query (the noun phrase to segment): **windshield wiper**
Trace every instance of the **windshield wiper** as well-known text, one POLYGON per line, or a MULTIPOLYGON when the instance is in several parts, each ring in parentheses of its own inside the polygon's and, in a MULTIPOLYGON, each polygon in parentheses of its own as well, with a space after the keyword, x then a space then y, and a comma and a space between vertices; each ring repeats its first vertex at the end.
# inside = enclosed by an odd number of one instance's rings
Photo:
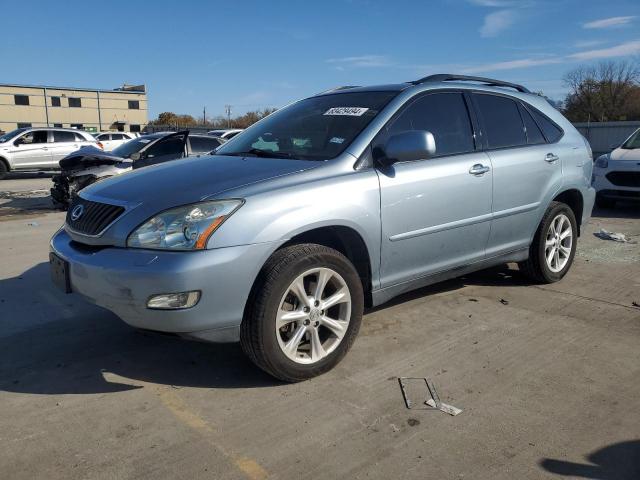
POLYGON ((285 152, 281 152, 252 148, 247 151, 241 152, 230 152, 225 155, 239 156, 248 155, 252 155, 257 157, 272 158, 296 158, 293 154, 285 152))

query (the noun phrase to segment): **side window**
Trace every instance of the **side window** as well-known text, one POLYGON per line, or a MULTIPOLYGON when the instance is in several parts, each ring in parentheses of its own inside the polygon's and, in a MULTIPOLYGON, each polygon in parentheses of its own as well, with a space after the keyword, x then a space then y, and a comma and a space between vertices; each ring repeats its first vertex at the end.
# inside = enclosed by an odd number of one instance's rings
POLYGON ((69 107, 81 108, 81 98, 75 97, 69 97, 68 100, 69 107))
POLYGON ((553 143, 557 141, 562 137, 563 133, 561 129, 554 124, 545 116, 536 110, 532 108, 532 114, 535 119, 537 123, 541 128, 546 138, 549 143, 553 143))
POLYGON ((517 103, 513 100, 502 96, 487 94, 473 94, 481 117, 483 121, 484 132, 488 142, 489 148, 499 148, 519 146, 527 144, 524 126, 519 112, 517 103))
POLYGON ((61 98, 58 96, 52 96, 51 99, 51 103, 53 107, 60 107, 61 105, 61 98))
POLYGON ((540 144, 545 143, 545 139, 540 129, 533 119, 528 111, 524 106, 520 104, 519 106, 523 121, 525 126, 527 139, 527 144, 540 144))
POLYGON ((85 137, 78 133, 74 133, 76 141, 85 142, 88 140, 85 137))
POLYGON ((102 141, 109 141, 110 139, 110 134, 102 134, 97 136, 97 140, 102 141))
POLYGON ((160 140, 154 145, 149 148, 146 153, 146 156, 151 158, 156 157, 167 155, 175 155, 176 157, 180 156, 183 152, 183 146, 184 140, 183 136, 176 136, 170 138, 166 140, 160 140))
POLYGON ((59 142, 75 142, 76 138, 74 132, 64 131, 55 131, 53 132, 54 136, 54 142, 58 143, 59 142))
POLYGON ((124 135, 122 134, 112 134, 111 137, 112 140, 122 140, 124 137, 124 135))
POLYGON ((220 143, 214 138, 209 138, 197 137, 189 137, 191 148, 192 153, 207 153, 213 150, 218 147, 220 143))
POLYGON ((47 131, 31 131, 21 137, 21 139, 23 144, 38 144, 47 143, 47 131))
POLYGON ((392 136, 405 131, 422 130, 431 132, 435 139, 437 156, 449 155, 475 151, 472 127, 464 98, 461 93, 434 93, 422 96, 408 105, 402 113, 382 130, 380 135, 374 141, 374 147, 381 146, 392 136))

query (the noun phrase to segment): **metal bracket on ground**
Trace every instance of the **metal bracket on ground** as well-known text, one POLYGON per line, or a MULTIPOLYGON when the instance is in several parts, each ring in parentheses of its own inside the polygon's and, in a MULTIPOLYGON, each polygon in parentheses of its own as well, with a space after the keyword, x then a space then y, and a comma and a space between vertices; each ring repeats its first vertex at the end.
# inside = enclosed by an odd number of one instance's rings
POLYGON ((418 410, 439 410, 450 415, 455 416, 463 412, 462 410, 451 405, 441 402, 433 382, 425 377, 398 377, 399 383, 405 404, 407 409, 418 410), (416 403, 412 401, 407 392, 407 384, 413 381, 417 381, 424 382, 429 399, 416 403), (418 405, 426 405, 427 408, 416 406, 418 405))

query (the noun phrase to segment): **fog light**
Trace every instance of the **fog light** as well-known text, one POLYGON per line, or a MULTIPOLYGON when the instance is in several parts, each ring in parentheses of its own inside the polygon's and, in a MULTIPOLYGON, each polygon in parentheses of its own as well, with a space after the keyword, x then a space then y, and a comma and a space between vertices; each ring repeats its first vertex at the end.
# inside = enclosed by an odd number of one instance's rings
POLYGON ((200 291, 192 291, 186 292, 154 295, 149 298, 147 302, 147 308, 152 309, 183 309, 190 308, 196 305, 200 298, 200 291))

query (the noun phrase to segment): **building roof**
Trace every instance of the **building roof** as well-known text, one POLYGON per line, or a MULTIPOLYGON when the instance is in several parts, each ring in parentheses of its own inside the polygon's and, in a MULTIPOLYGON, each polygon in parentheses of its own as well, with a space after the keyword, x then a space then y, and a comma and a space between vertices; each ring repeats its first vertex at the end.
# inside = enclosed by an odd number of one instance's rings
POLYGON ((0 87, 8 87, 31 88, 59 90, 78 91, 86 91, 106 93, 123 93, 142 94, 146 94, 146 88, 144 84, 138 85, 132 85, 122 84, 124 86, 113 89, 99 89, 93 88, 71 87, 65 87, 46 85, 15 84, 6 83, 0 83, 0 87))

